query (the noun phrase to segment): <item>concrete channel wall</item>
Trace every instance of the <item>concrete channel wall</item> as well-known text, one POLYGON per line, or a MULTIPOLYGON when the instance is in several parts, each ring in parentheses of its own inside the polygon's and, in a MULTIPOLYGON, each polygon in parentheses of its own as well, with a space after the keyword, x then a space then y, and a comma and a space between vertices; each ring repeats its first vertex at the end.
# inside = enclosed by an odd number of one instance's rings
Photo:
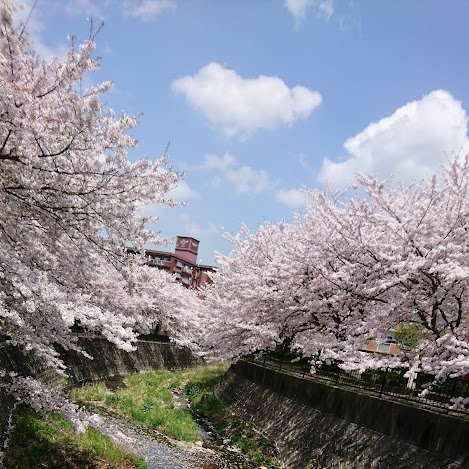
POLYGON ((243 419, 252 420, 257 428, 276 444, 279 452, 279 458, 287 468, 399 469, 410 468, 440 469, 453 468, 469 468, 469 422, 460 418, 436 413, 424 409, 329 385, 309 379, 304 379, 241 360, 231 368, 224 380, 217 389, 217 394, 233 412, 243 419))
POLYGON ((73 382, 78 382, 105 379, 109 377, 160 368, 169 369, 181 369, 189 366, 197 360, 187 348, 182 348, 170 343, 146 341, 138 341, 136 351, 128 352, 121 350, 103 338, 79 338, 79 344, 94 360, 89 360, 81 354, 74 351, 63 352, 62 356, 67 366, 68 372, 73 382))

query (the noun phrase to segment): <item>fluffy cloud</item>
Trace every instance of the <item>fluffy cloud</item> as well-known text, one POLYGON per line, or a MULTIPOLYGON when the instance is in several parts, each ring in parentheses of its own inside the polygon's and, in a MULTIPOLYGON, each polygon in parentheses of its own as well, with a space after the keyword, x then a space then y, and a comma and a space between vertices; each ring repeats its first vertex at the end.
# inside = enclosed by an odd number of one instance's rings
POLYGON ((107 5, 103 4, 109 2, 103 2, 103 0, 69 0, 65 5, 66 12, 72 15, 76 15, 83 16, 84 13, 92 17, 103 17, 103 11, 102 7, 107 5))
POLYGON ((193 76, 186 76, 173 81, 171 86, 173 91, 184 95, 194 108, 201 112, 211 125, 229 137, 238 136, 245 138, 255 131, 262 129, 272 130, 284 125, 291 125, 299 119, 306 119, 316 107, 321 104, 322 98, 319 93, 300 86, 289 88, 280 78, 262 75, 257 78, 243 78, 233 70, 228 69, 217 63, 212 62, 202 68, 193 76))
POLYGON ((283 204, 292 209, 298 209, 305 206, 305 195, 303 191, 299 189, 281 189, 276 192, 275 196, 277 201, 283 204))
POLYGON ((333 15, 334 11, 333 0, 285 0, 285 6, 293 16, 296 22, 301 22, 306 15, 307 10, 311 8, 315 9, 318 15, 322 16, 328 20, 333 15))
POLYGON ((224 153, 226 154, 222 156, 218 156, 213 154, 205 154, 203 164, 203 169, 220 171, 221 173, 225 173, 229 170, 238 165, 237 160, 234 156, 228 153, 224 153))
POLYGON ((245 165, 240 165, 236 158, 232 155, 226 153, 225 155, 219 156, 212 154, 205 154, 202 170, 214 171, 217 173, 212 182, 212 186, 216 186, 220 184, 224 181, 230 183, 238 194, 257 194, 265 191, 271 188, 274 184, 267 172, 262 170, 256 170, 249 166, 245 165))
POLYGON ((144 22, 149 21, 161 14, 170 11, 174 11, 176 8, 176 2, 173 0, 125 0, 122 5, 124 14, 128 16, 134 17, 144 22))
MULTIPOLYGON (((199 199, 201 195, 191 188, 186 181, 182 180, 172 189, 166 194, 166 199, 170 198, 174 201, 180 203, 184 206, 187 201, 191 199, 199 199)), ((141 204, 138 209, 140 217, 150 217, 155 218, 157 222, 160 218, 168 220, 174 215, 172 211, 174 209, 160 203, 141 204)))
POLYGON ((410 102, 398 109, 390 116, 370 125, 360 133, 346 140, 344 146, 348 154, 347 158, 341 162, 335 162, 325 157, 319 176, 320 180, 338 186, 349 184, 353 179, 356 172, 377 174, 381 179, 393 175, 407 181, 424 177, 430 174, 452 155, 461 151, 469 150, 467 134, 467 115, 460 102, 454 99, 451 94, 443 90, 438 90, 430 93, 418 101, 410 102))

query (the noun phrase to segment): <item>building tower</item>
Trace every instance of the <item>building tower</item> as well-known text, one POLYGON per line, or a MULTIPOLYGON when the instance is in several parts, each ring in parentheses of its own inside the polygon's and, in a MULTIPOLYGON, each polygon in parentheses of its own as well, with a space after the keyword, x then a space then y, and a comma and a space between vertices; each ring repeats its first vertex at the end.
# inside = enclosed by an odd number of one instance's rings
POLYGON ((197 257, 198 253, 199 241, 191 237, 177 236, 176 246, 175 250, 175 254, 193 264, 197 264, 197 257))

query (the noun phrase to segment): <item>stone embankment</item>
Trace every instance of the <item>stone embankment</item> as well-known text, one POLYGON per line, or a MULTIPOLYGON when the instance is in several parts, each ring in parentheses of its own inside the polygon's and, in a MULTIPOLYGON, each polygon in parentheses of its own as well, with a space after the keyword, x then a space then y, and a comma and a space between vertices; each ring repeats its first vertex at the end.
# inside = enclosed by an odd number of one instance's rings
POLYGON ((279 460, 288 468, 292 468, 395 469, 419 468, 432 469, 469 468, 469 422, 457 417, 445 415, 397 402, 307 379, 303 379, 242 360, 231 368, 217 390, 217 396, 227 405, 229 409, 241 418, 253 421, 257 428, 276 444, 279 452, 279 460))

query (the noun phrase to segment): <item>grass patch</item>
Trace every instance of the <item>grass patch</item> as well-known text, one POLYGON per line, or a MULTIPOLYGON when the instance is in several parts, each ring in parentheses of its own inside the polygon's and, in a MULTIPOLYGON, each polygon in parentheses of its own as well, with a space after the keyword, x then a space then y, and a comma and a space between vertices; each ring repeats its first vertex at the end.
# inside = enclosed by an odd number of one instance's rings
POLYGON ((155 372, 141 373, 124 377, 125 387, 119 388, 113 393, 107 389, 103 383, 89 385, 73 389, 71 393, 72 400, 81 404, 98 404, 114 411, 127 420, 153 428, 160 431, 173 438, 184 441, 195 442, 200 440, 197 424, 193 421, 191 414, 188 410, 176 408, 173 402, 172 389, 176 389, 183 378, 176 372, 170 372, 166 370, 155 372))
POLYGON ((5 469, 18 469, 47 467, 61 469, 90 468, 109 469, 113 468, 134 469, 142 469, 147 468, 146 462, 116 445, 106 436, 91 428, 79 435, 75 434, 70 424, 63 418, 56 414, 44 414, 37 412, 25 406, 21 406, 16 409, 13 420, 15 428, 10 445, 5 455, 4 462, 5 469))
POLYGON ((109 392, 105 384, 100 382, 86 385, 81 387, 72 388, 70 395, 72 400, 77 401, 83 402, 96 401, 104 401, 109 392))
POLYGON ((221 380, 228 369, 229 364, 213 364, 209 365, 199 365, 182 370, 174 371, 162 370, 126 376, 124 380, 125 387, 119 388, 114 392, 108 391, 102 383, 90 385, 74 389, 71 394, 73 400, 83 405, 92 405, 109 409, 130 421, 156 429, 175 439, 192 442, 200 440, 197 424, 193 421, 192 414, 208 419, 214 426, 223 438, 239 448, 248 456, 253 463, 275 469, 280 467, 274 460, 274 450, 269 441, 257 432, 252 424, 233 417, 225 408, 222 402, 215 397, 213 389, 221 380), (191 411, 175 407, 174 396, 184 390, 187 395, 191 411))
POLYGON ((189 411, 177 408, 173 405, 173 396, 171 390, 171 383, 174 378, 173 373, 166 371, 142 373, 126 377, 125 381, 126 387, 118 389, 115 393, 108 395, 104 401, 106 406, 122 414, 128 419, 158 430, 175 439, 194 442, 200 439, 197 426, 193 420, 189 411))

